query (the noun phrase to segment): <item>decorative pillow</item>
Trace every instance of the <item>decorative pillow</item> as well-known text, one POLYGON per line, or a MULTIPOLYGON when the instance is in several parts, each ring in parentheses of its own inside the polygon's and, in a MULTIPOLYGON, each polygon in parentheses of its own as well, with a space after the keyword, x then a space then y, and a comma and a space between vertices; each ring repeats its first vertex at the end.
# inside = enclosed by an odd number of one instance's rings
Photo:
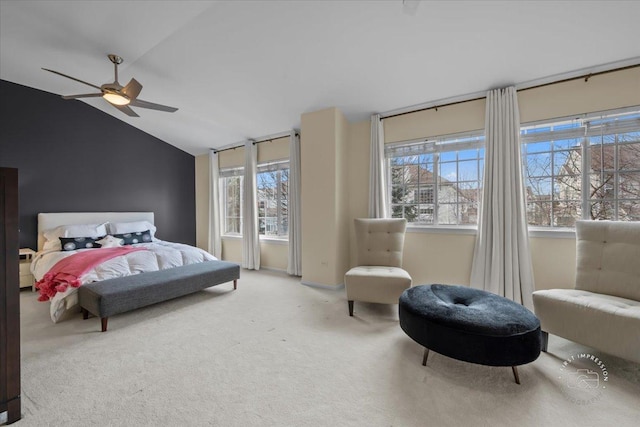
POLYGON ((152 242, 152 238, 150 230, 146 230, 144 231, 134 232, 119 234, 114 234, 113 236, 119 239, 122 239, 124 245, 130 245, 140 243, 148 243, 152 242))
POLYGON ((152 238, 155 236, 156 228, 153 224, 147 221, 134 221, 132 222, 124 222, 118 223, 114 222, 108 223, 108 230, 111 235, 130 233, 139 232, 149 231, 152 238))
POLYGON ((56 240, 60 237, 85 237, 98 238, 107 234, 106 223, 100 224, 85 224, 63 225, 49 230, 45 230, 43 234, 46 240, 56 240))
POLYGON ((86 249, 99 248, 102 246, 95 241, 102 239, 101 238, 81 237, 60 237, 61 246, 63 251, 72 251, 80 249, 86 249))
POLYGON ((104 248, 108 248, 122 246, 123 244, 123 239, 118 238, 110 235, 107 235, 102 239, 95 242, 99 244, 104 248))

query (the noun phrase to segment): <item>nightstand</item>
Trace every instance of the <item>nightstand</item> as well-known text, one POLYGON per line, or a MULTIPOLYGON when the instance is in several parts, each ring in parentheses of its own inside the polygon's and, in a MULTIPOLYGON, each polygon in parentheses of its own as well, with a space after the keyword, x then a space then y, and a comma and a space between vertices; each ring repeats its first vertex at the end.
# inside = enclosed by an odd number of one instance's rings
POLYGON ((20 278, 20 288, 30 287, 35 290, 34 286, 35 282, 34 278, 30 270, 30 265, 34 256, 36 252, 29 248, 21 248, 19 251, 19 256, 20 262, 19 266, 20 278))

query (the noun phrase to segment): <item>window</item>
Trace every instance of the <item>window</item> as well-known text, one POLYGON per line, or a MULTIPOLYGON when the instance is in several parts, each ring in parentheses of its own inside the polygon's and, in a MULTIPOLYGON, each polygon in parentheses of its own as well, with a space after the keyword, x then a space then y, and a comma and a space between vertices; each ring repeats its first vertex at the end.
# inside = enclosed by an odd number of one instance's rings
POLYGON ((484 164, 484 136, 482 131, 406 143, 390 144, 385 148, 392 217, 406 218, 409 223, 416 225, 477 225, 484 164))
POLYGON ((284 162, 277 162, 259 165, 257 172, 257 194, 259 235, 275 237, 286 237, 288 234, 288 187, 289 161, 284 162))
POLYGON ((221 191, 223 219, 223 234, 228 235, 242 235, 242 217, 243 195, 243 168, 234 168, 232 169, 224 169, 219 172, 221 191))
POLYGON ((526 187, 528 223, 533 226, 552 227, 573 227, 577 219, 640 221, 640 110, 636 107, 614 112, 591 114, 578 118, 550 121, 522 126, 521 130, 523 166, 526 187))

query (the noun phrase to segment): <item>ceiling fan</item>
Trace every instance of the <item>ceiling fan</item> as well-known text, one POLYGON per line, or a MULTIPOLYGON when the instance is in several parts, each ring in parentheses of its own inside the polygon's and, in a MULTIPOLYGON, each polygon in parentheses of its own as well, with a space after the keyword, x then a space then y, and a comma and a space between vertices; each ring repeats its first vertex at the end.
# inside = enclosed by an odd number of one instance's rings
POLYGON ((87 85, 102 91, 98 93, 83 94, 62 96, 63 99, 72 99, 96 97, 102 97, 113 106, 122 112, 132 117, 140 117, 134 110, 130 108, 132 106, 168 112, 174 112, 179 109, 167 106, 149 102, 137 98, 143 87, 138 81, 133 78, 123 87, 118 81, 118 65, 124 61, 122 57, 109 53, 108 57, 114 65, 114 82, 110 83, 106 83, 100 86, 95 85, 50 69, 43 68, 43 70, 51 72, 87 85))

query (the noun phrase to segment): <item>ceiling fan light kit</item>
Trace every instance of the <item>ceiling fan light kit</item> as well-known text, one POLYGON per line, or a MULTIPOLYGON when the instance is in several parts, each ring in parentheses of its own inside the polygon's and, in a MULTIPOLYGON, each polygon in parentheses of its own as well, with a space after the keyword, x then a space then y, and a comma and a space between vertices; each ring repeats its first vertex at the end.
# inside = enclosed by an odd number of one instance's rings
POLYGON ((102 96, 104 99, 112 104, 119 105, 127 105, 130 103, 130 99, 129 99, 125 96, 121 95, 117 93, 105 92, 102 96))
POLYGON ((101 97, 107 101, 111 105, 131 117, 140 117, 129 106, 133 106, 167 112, 174 112, 179 109, 142 100, 137 98, 142 89, 142 85, 138 81, 133 78, 124 87, 118 83, 118 65, 124 61, 122 57, 109 53, 108 58, 114 65, 114 82, 110 83, 106 83, 100 86, 95 85, 50 69, 43 68, 43 70, 48 71, 95 88, 100 90, 100 93, 96 93, 72 95, 64 95, 62 99, 74 99, 94 97, 101 97))

